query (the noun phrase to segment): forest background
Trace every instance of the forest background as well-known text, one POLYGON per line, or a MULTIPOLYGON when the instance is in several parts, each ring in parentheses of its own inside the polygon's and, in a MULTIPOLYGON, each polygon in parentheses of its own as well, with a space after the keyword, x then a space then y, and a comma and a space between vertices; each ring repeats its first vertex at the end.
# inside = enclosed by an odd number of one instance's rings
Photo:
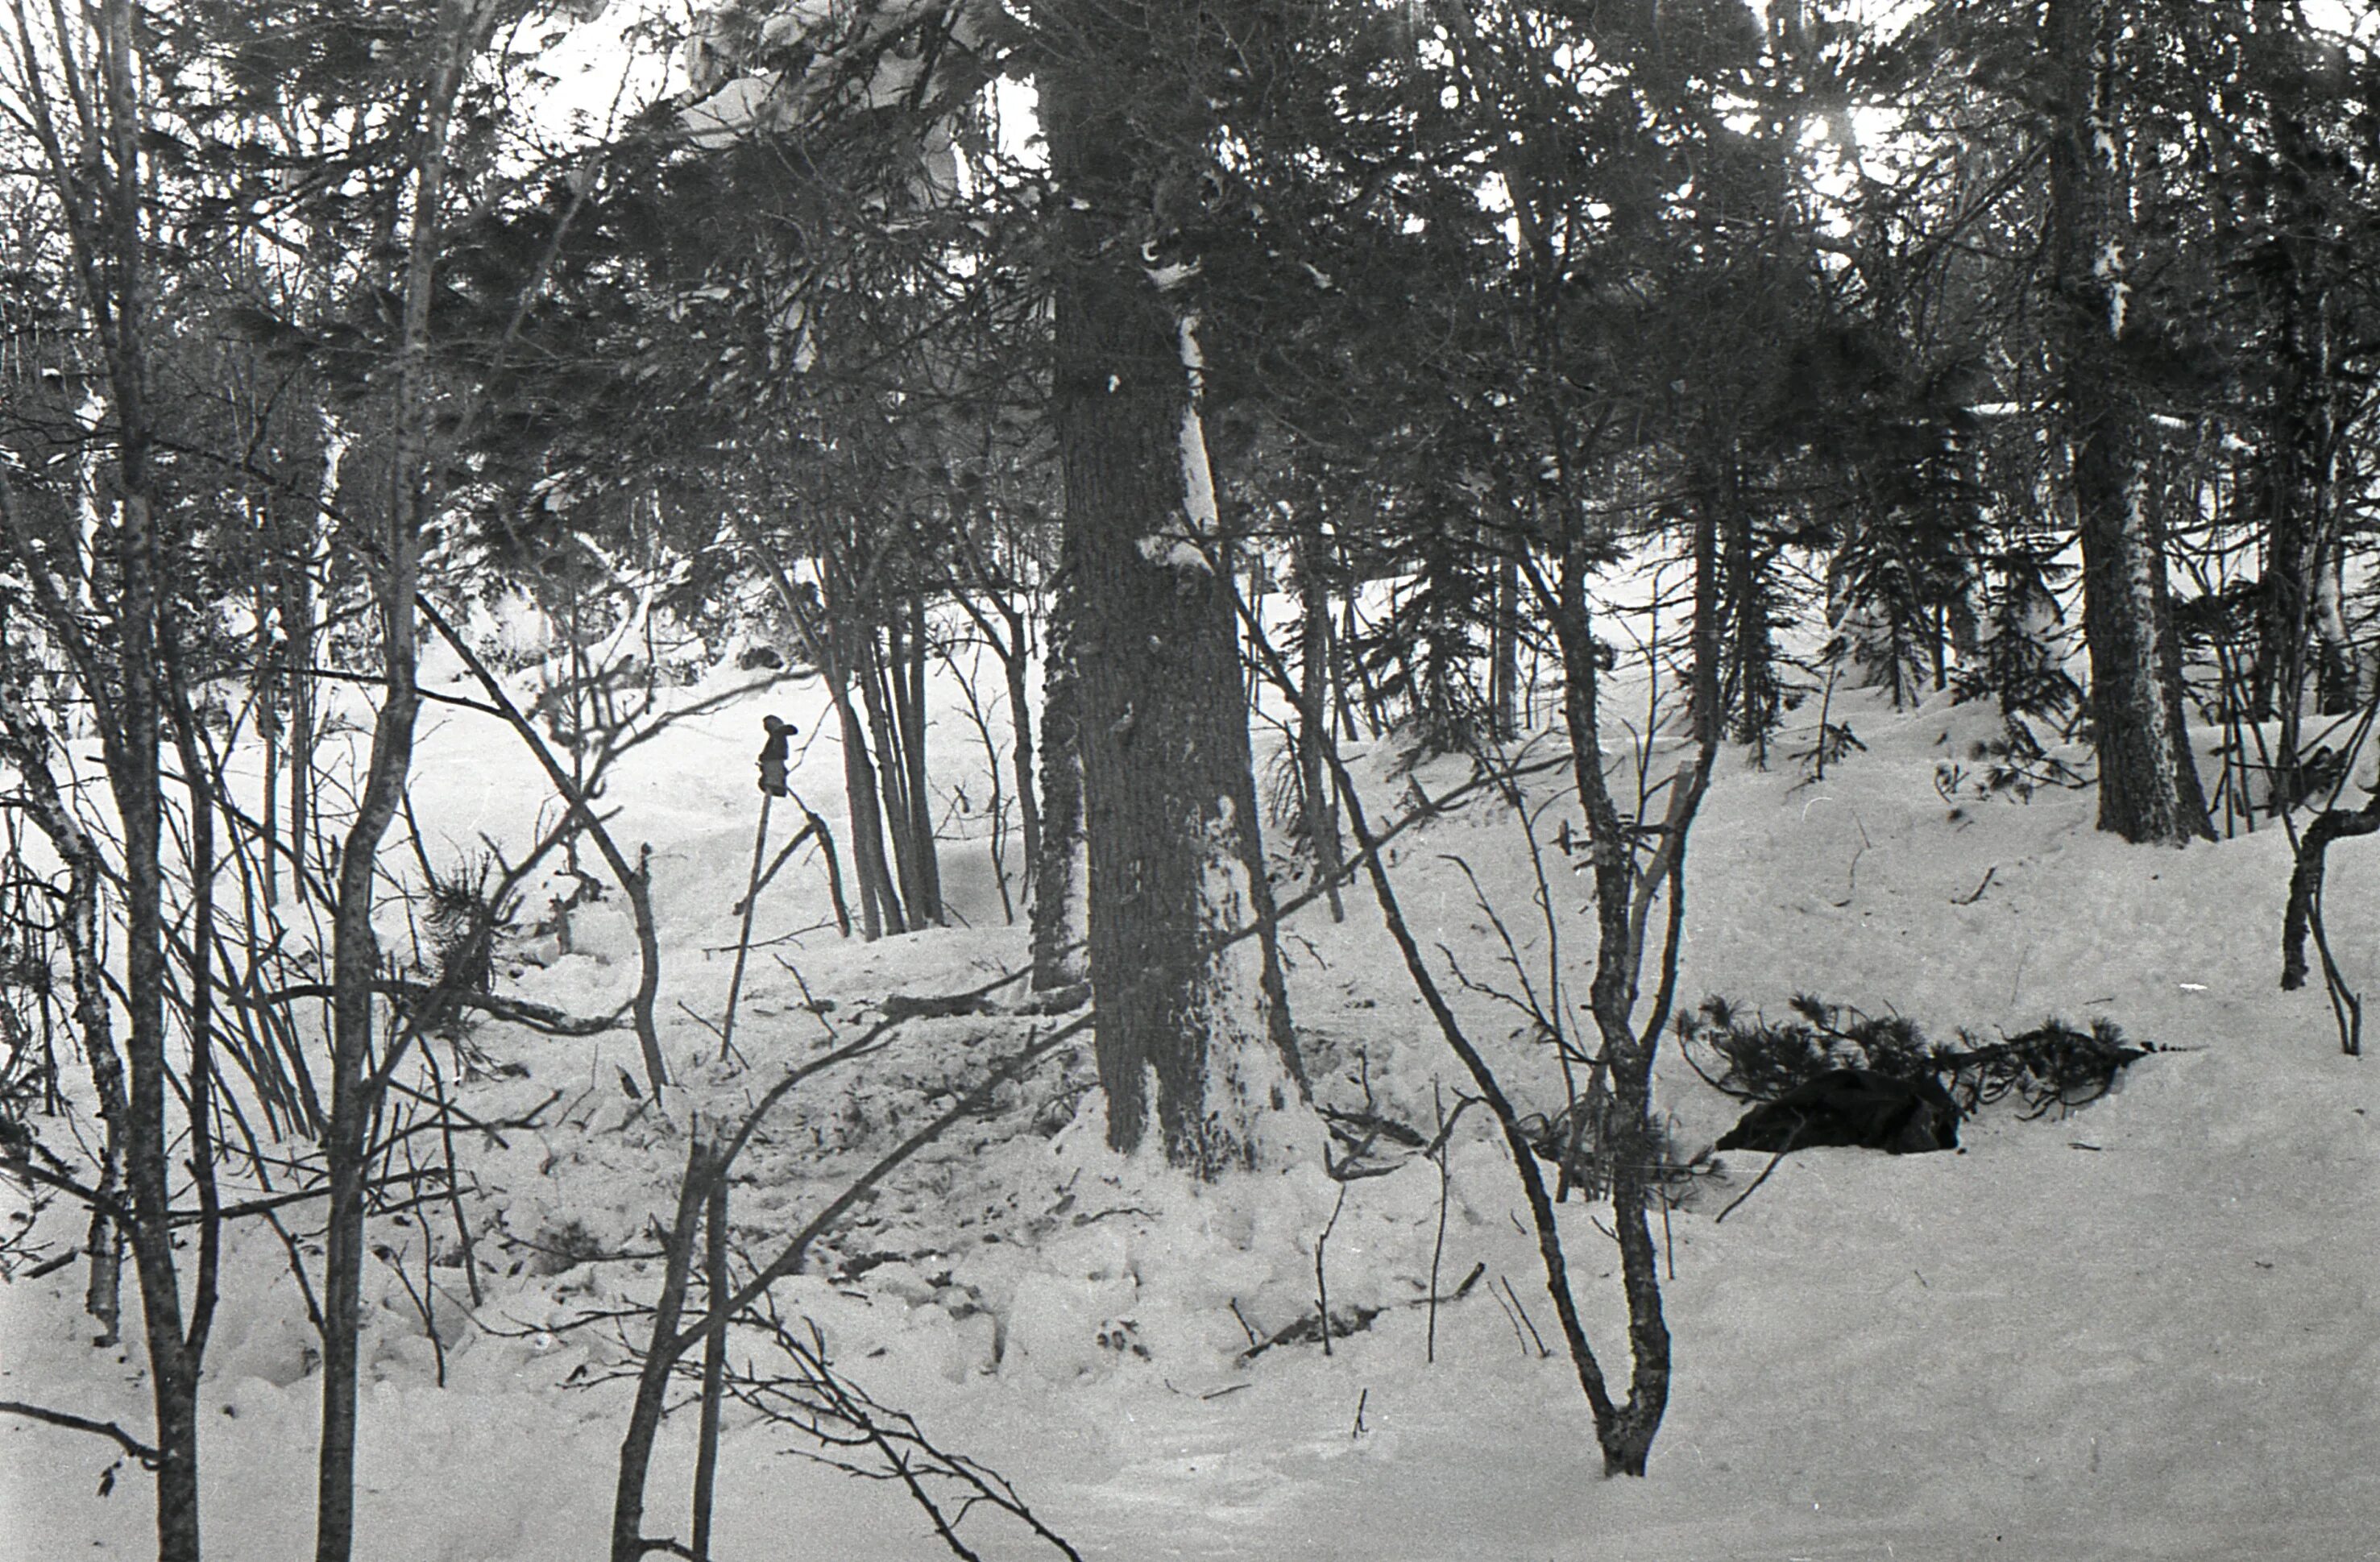
MULTIPOLYGON (((1652 1072, 1673 1011, 1690 830, 1721 764, 1769 764, 1783 722, 1815 707, 1818 771, 1856 744, 1834 700, 1970 701, 1992 715, 1973 761, 1992 793, 2093 787, 2098 829, 2144 847, 2288 828, 2343 1049, 2360 1050, 2360 1008, 2320 936, 2321 849, 2380 818, 2341 805, 2374 708, 2373 480, 2380 418, 2380 79, 2372 18, 2282 0, 1947 0, 1879 13, 1805 0, 1513 5, 813 3, 603 18, 600 5, 10 2, 0 44, 0 757, 6 769, 6 1150, 17 1177, 83 1213, 84 1302, 103 1339, 136 1335, 153 1405, 148 1431, 13 1404, 116 1439, 155 1474, 160 1556, 199 1555, 198 1399, 226 1252, 261 1229, 300 1278, 321 1371, 317 1557, 351 1555, 363 1279, 385 1222, 450 1205, 475 1295, 444 1039, 474 1014, 563 1035, 619 1023, 637 1036, 640 1096, 670 1109, 650 856, 608 829, 612 767, 703 711, 673 693, 727 664, 826 691, 844 786, 796 840, 832 852, 836 916, 868 941, 943 925, 950 814, 927 691, 965 652, 997 676, 964 679, 1001 904, 1034 927, 1026 1014, 1054 1022, 976 1082, 984 1096, 1087 1034, 1108 1148, 1220 1189, 1311 1156, 1318 1095, 1283 977, 1282 902, 1330 904, 1359 876, 1526 1189, 1551 1303, 1609 1471, 1642 1474, 1670 1392, 1654 1226, 1668 1210, 1652 1072), (1402 917, 1342 745, 1474 759, 1479 786, 1518 797, 1519 739, 1555 727, 1594 903, 1585 1000, 1538 1014, 1566 1088, 1559 1134, 1510 1100, 1402 917), (535 838, 445 854, 409 801, 420 721, 438 707, 495 719, 530 752, 555 800, 535 838), (639 984, 619 1016, 574 1014, 496 990, 524 890, 561 872, 535 937, 567 937, 573 895, 631 907, 639 984), (1609 1199, 1629 1317, 1624 1373, 1597 1358, 1571 1299, 1557 1204, 1609 1199), (461 667, 460 691, 424 684, 429 657, 461 667)), ((719 1211, 758 1119, 694 1111, 623 1465, 613 1556, 643 1553, 641 1471, 675 1372, 695 1371, 714 1438, 724 1340, 847 1205, 731 1278, 719 1211)), ((719 1051, 729 1054, 764 853, 756 849, 719 1051)))

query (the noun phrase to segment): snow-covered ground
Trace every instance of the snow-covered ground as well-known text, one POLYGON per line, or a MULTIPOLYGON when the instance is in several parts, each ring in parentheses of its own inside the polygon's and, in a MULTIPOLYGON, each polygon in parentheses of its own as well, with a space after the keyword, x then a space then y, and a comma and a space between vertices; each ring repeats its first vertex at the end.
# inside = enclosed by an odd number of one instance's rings
MULTIPOLYGON (((2323 996, 2277 990, 2289 844, 2278 830, 2180 851, 2125 847, 2093 831, 2091 793, 1945 801, 1936 771, 1992 730, 1987 712, 1937 703, 1910 713, 1838 693, 1833 710, 1866 745, 1808 780, 1815 705, 1798 711, 1766 772, 1727 757, 1694 837, 1682 999, 1718 992, 1774 1013, 1803 990, 1949 1033, 2105 1018, 2168 1048, 2132 1066, 2113 1096, 2060 1120, 1986 1108, 1955 1154, 1796 1153, 1720 1224, 1768 1157, 1735 1156, 1665 1223, 1677 1383, 1647 1480, 1603 1480, 1587 1411, 1559 1343, 1517 1181, 1475 1111, 1451 1155, 1441 1289, 1481 1270, 1463 1298, 1426 1309, 1441 1184, 1430 1161, 1348 1185, 1324 1258, 1333 1306, 1383 1309, 1350 1338, 1246 1349, 1313 1310, 1315 1248, 1341 1192, 1313 1165, 1202 1191, 1104 1154, 1087 1057, 1054 1062, 911 1164, 778 1290, 786 1313, 815 1319, 840 1370, 949 1447, 990 1464, 1086 1556, 1409 1559, 2380 1557, 2380 1081, 2339 1051, 2323 996)), ((661 1114, 622 1090, 633 1037, 552 1040, 491 1023, 468 1109, 493 1120, 562 1093, 537 1127, 465 1144, 485 1300, 468 1307, 447 1215, 377 1232, 418 1285, 434 1277, 446 1374, 394 1266, 376 1267, 366 1375, 359 1556, 369 1562, 575 1562, 602 1555, 628 1391, 614 1328, 579 1321, 654 1291, 649 1255, 684 1158, 688 1114, 735 1112, 786 1067, 868 1025, 888 996, 965 991, 1025 963, 1022 930, 1003 926, 980 837, 945 847, 945 879, 971 926, 860 944, 812 930, 754 955, 730 1063, 687 1011, 720 1016, 757 812, 751 765, 764 709, 802 724, 795 787, 825 811, 841 767, 815 684, 755 697, 631 754, 605 796, 625 842, 650 841, 666 947, 665 1041, 685 1084, 661 1114)), ((203 1398, 206 1544, 225 1562, 300 1556, 310 1543, 316 1386, 302 1306, 270 1231, 235 1242, 203 1398)), ((735 1185, 737 1241, 763 1260, 848 1178, 1048 1018, 999 1013, 908 1023, 885 1051, 803 1086, 773 1116, 735 1185)), ((1468 1084, 1424 1014, 1360 884, 1342 926, 1313 905, 1290 926, 1292 1002, 1324 1096, 1426 1127, 1468 1084)), ((726 1558, 922 1558, 941 1546, 900 1490, 788 1457, 800 1437, 731 1410, 713 1554, 726 1558)), ((0 1416, 0 1556, 32 1562, 150 1551, 147 1480, 98 1439, 0 1416)), ((1417 930, 1484 986, 1513 985, 1458 857, 1536 963, 1545 958, 1524 837, 1508 810, 1483 800, 1403 838, 1392 870, 1417 930)), ((0 1288, 0 1395, 146 1428, 137 1352, 91 1350, 74 1267, 0 1288)), ((526 840, 541 793, 500 730, 456 713, 425 743, 415 807, 432 838, 526 840)), ((578 1012, 603 1012, 634 988, 635 946, 616 896, 575 913, 570 955, 523 942, 505 989, 578 1012)), ((2351 840, 2332 854, 2330 934, 2351 971, 2380 976, 2380 860, 2351 840)), ((1590 1339, 1625 1381, 1615 1253, 1590 1205, 1562 1212, 1590 1339)), ((1533 1108, 1560 1105, 1552 1058, 1518 1036, 1512 1010, 1474 991, 1458 1007, 1533 1108)), ((1658 1077, 1681 1141, 1707 1144, 1738 1113, 1670 1046, 1658 1077)), ((672 1420, 650 1489, 649 1532, 683 1536, 692 1417, 672 1420)), ((797 862, 763 896, 755 937, 774 941, 826 914, 818 866, 797 862)), ((1548 843, 1561 936, 1583 994, 1586 888, 1548 843)), ((961 1532, 984 1556, 1046 1555, 1021 1527, 985 1512, 961 1532)), ((1405 793, 1380 752, 1366 761, 1380 817, 1405 793)), ((954 767, 973 737, 950 717, 935 736, 954 767)), ((1445 759, 1419 772, 1434 796, 1465 774, 1445 759)))

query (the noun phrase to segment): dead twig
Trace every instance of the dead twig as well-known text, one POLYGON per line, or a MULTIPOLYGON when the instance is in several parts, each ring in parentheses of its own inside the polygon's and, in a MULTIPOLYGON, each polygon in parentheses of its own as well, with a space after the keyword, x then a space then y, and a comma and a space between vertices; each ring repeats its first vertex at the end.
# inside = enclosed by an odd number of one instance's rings
POLYGON ((48 1424, 103 1436, 112 1441, 137 1459, 145 1470, 157 1470, 161 1457, 157 1450, 140 1441, 113 1422, 101 1422, 66 1412, 16 1401, 0 1401, 0 1413, 14 1414, 48 1424))
POLYGON ((1758 1177, 1714 1218, 1714 1226, 1724 1221, 1728 1215, 1748 1199, 1766 1181, 1791 1150, 1791 1139, 1789 1135, 1788 1147, 1776 1153, 1758 1177))

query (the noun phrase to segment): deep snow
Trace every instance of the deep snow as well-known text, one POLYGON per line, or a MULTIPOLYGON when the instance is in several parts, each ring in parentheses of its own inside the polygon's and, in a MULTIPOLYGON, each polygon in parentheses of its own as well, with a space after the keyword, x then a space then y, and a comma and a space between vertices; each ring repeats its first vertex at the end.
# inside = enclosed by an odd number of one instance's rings
MULTIPOLYGON (((2060 1120, 1986 1109, 1956 1155, 1795 1154, 1726 1218, 1767 1157, 1736 1156, 1668 1221, 1677 1386, 1645 1481, 1602 1480, 1585 1406, 1559 1347, 1516 1181, 1475 1111, 1457 1132, 1443 1286, 1485 1266, 1424 1349, 1439 1172, 1426 1160, 1350 1186, 1326 1253, 1332 1303, 1387 1309, 1327 1359, 1313 1342, 1240 1353, 1313 1308, 1315 1244, 1340 1191, 1314 1166, 1200 1192, 1104 1154, 1086 1057, 1053 1064, 913 1164, 780 1291, 857 1383, 1001 1472, 1087 1556, 1394 1558, 2380 1557, 2380 1092, 2369 1063, 2341 1057, 2321 993, 2277 991, 2279 915, 2290 859, 2279 830, 2181 851, 2126 847, 2092 830, 2090 792, 1945 801, 1935 770, 1990 731, 1989 713, 1937 703, 1906 713, 1838 692, 1833 710, 1867 745, 1808 780, 1815 706, 1798 711, 1765 772, 1728 756, 1694 835, 1682 1001, 1718 992, 1776 1013, 1795 991, 1912 1017, 1938 1035, 2105 1016, 2171 1050, 2136 1063, 2112 1096, 2060 1120)), ((632 1036, 558 1041, 489 1023, 475 1037, 491 1062, 527 1069, 471 1084, 469 1109, 492 1117, 564 1092, 541 1127, 470 1149, 487 1303, 469 1317, 455 1267, 437 1268, 449 1385, 393 1270, 380 1266, 366 1376, 360 1556, 370 1562, 571 1562, 601 1554, 626 1394, 612 1330, 573 1321, 651 1293, 654 1265, 631 1257, 563 1265, 556 1243, 648 1253, 683 1157, 688 1111, 734 1111, 783 1068, 865 1025, 886 996, 972 988, 1025 963, 1022 930, 1001 926, 978 814, 954 816, 944 876, 973 928, 850 944, 815 930, 755 955, 738 1022, 739 1068, 676 1003, 718 1017, 752 842, 759 712, 781 709, 805 728, 795 787, 827 812, 841 768, 811 684, 754 697, 632 754, 607 793, 623 840, 652 842, 667 959, 667 1050, 685 1081, 665 1119, 619 1088, 632 1036)), ((204 1396, 207 1548, 228 1562, 301 1556, 310 1544, 315 1385, 301 1308, 269 1231, 236 1242, 204 1396)), ((877 1151, 947 1101, 946 1084, 1050 1020, 1007 1014, 909 1023, 887 1051, 796 1092, 744 1166, 734 1205, 738 1240, 762 1257, 877 1151)), ((1291 925, 1292 1002, 1325 1096, 1424 1125, 1468 1083, 1422 1012, 1360 883, 1343 926, 1312 905, 1291 925)), ((799 1439, 732 1411, 715 1555, 724 1558, 931 1556, 939 1544, 901 1494, 783 1454, 799 1439)), ((151 1551, 147 1483, 95 1438, 0 1417, 0 1555, 33 1562, 151 1551)), ((1484 800, 1403 838, 1392 871, 1423 941, 1448 944, 1478 983, 1513 985, 1453 857, 1467 862, 1533 963, 1544 958, 1520 827, 1484 800)), ((137 1353, 91 1351, 77 1268, 0 1287, 0 1395, 146 1426, 137 1353)), ((415 806, 434 837, 527 839, 541 791, 493 725, 453 715, 425 743, 415 806)), ((634 944, 616 895, 575 914, 571 954, 523 938, 506 989, 584 1013, 605 1011, 634 987, 634 944)), ((2353 840, 2333 851, 2330 931, 2351 973, 2380 971, 2380 863, 2353 840)), ((1590 1337, 1615 1377, 1626 1374, 1613 1251, 1590 1205, 1562 1216, 1590 1337)), ((1457 1003, 1520 1095, 1542 1111, 1560 1102, 1550 1056, 1517 1037, 1513 1011, 1475 991, 1457 1003)), ((1738 1111, 1680 1062, 1670 1043, 1658 1098, 1683 1143, 1706 1144, 1738 1111)), ((763 896, 757 936, 771 940, 821 920, 823 879, 801 862, 763 896)), ((1586 885, 1549 844, 1566 805, 1541 817, 1571 977, 1584 990, 1586 885)), ((680 1535, 693 1430, 674 1420, 650 1486, 650 1532, 680 1535)), ((379 1229, 413 1274, 453 1229, 435 1219, 379 1229)), ((985 1514, 964 1532, 987 1556, 1034 1555, 1023 1531, 985 1514)), ((1381 749, 1364 762, 1381 817, 1407 792, 1381 749)), ((953 775, 982 767, 962 721, 936 728, 953 775)), ((1463 761, 1436 760, 1418 773, 1432 796, 1463 778, 1463 761)))

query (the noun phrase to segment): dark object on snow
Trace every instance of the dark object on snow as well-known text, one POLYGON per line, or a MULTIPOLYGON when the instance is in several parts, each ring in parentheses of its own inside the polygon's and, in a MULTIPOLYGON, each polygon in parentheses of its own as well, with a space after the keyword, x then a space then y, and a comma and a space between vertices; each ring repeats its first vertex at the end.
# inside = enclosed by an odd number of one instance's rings
POLYGON ((764 725, 769 736, 759 757, 759 789, 771 797, 789 796, 787 769, 790 738, 798 729, 772 714, 764 718, 764 725))
POLYGON ((1896 1155, 1956 1149, 1960 1108, 1938 1080, 1929 1075, 1900 1079, 1865 1069, 1839 1069, 1823 1073, 1750 1110, 1715 1147, 1720 1150, 1766 1150, 1779 1153, 1818 1145, 1848 1145, 1881 1149, 1896 1155))
POLYGON ((887 1022, 899 1022, 913 1019, 936 1019, 992 1013, 997 1011, 989 999, 980 993, 914 996, 895 993, 888 995, 877 1005, 880 1013, 887 1022))

